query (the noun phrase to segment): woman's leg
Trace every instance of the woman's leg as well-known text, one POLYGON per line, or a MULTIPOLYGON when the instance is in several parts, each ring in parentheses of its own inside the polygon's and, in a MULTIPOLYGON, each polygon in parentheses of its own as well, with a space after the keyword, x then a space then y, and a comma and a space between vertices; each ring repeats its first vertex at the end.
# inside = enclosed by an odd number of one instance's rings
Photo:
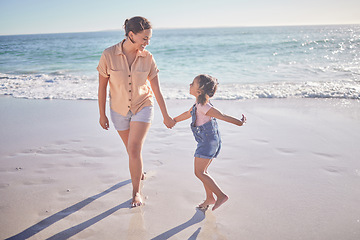
POLYGON ((195 157, 195 174, 203 183, 205 187, 205 191, 207 187, 209 189, 206 191, 210 191, 214 193, 217 197, 217 199, 214 206, 212 210, 214 210, 224 203, 228 200, 228 196, 222 191, 211 176, 207 173, 207 169, 212 160, 210 159, 199 158, 195 157))
POLYGON ((129 157, 129 167, 132 181, 133 189, 133 195, 132 206, 140 206, 142 203, 140 188, 140 184, 142 176, 143 170, 142 149, 143 144, 148 131, 151 124, 143 122, 134 122, 136 121, 130 123, 130 127, 128 136, 128 140, 127 149, 129 157))
MULTIPOLYGON (((120 136, 125 146, 127 153, 128 151, 128 142, 130 129, 123 131, 118 131, 118 133, 120 136)), ((145 174, 143 173, 142 172, 141 180, 144 180, 145 178, 145 174)))
POLYGON ((118 131, 119 134, 124 144, 127 151, 128 153, 127 147, 128 149, 128 143, 129 133, 130 129, 123 131, 118 131))

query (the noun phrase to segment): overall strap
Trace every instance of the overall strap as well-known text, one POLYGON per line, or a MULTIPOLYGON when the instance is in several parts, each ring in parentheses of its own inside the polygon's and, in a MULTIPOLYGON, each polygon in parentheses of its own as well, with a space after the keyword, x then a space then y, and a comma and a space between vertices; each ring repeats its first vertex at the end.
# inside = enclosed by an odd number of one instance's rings
POLYGON ((195 126, 196 116, 196 104, 194 104, 191 111, 192 121, 191 125, 194 126, 195 126))

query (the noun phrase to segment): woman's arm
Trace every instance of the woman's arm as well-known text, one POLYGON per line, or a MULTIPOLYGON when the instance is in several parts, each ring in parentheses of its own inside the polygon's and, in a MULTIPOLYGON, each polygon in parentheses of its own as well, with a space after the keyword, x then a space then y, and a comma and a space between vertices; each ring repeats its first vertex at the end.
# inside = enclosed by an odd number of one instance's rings
POLYGON ((240 120, 234 117, 224 114, 217 109, 213 107, 205 114, 208 116, 213 117, 217 119, 225 121, 236 125, 241 126, 246 122, 246 118, 243 114, 242 116, 242 119, 240 120))
POLYGON ((175 124, 175 122, 169 115, 167 111, 167 107, 166 106, 165 101, 162 94, 158 77, 158 75, 156 75, 150 82, 152 90, 154 94, 161 111, 164 119, 164 123, 168 128, 172 128, 175 124))
POLYGON ((106 115, 106 106, 107 88, 109 78, 103 77, 100 73, 99 75, 99 81, 98 94, 98 98, 99 110, 100 118, 99 122, 103 129, 108 130, 109 127, 109 123, 108 119, 106 115))

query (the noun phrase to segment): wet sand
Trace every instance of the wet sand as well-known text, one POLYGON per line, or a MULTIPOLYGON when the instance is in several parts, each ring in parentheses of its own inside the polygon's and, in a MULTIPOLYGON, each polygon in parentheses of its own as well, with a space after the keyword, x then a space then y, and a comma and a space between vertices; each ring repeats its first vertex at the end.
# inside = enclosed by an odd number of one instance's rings
MULTIPOLYGON (((212 103, 225 113, 239 117, 244 113, 248 120, 246 126, 240 127, 219 121, 223 145, 219 157, 215 159, 208 170, 230 199, 216 211, 200 211, 195 208, 205 197, 202 185, 193 172, 193 155, 196 145, 189 127, 190 121, 182 122, 170 130, 163 125, 160 111, 156 105, 154 122, 150 130, 143 149, 144 165, 147 176, 142 188, 146 206, 130 209, 131 185, 127 155, 120 139, 112 125, 109 131, 102 130, 98 123, 97 101, 30 100, 0 97, 1 123, 0 166, 0 238, 25 239, 238 239, 335 239, 360 239, 360 161, 360 102, 356 100, 316 99, 280 99, 233 101, 217 100, 212 103)), ((175 116, 190 108, 193 100, 167 100, 169 114, 175 116)))

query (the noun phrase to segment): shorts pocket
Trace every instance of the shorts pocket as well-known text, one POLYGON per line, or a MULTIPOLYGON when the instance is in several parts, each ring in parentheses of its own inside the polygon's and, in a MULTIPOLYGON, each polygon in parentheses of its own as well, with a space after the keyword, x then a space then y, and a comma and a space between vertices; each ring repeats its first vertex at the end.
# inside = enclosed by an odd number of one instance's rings
POLYGON ((218 140, 218 135, 217 130, 213 129, 209 130, 203 133, 203 134, 208 141, 211 141, 218 140))
POLYGON ((195 130, 195 132, 193 129, 193 134, 196 141, 200 143, 205 141, 204 140, 204 139, 201 133, 195 130))

